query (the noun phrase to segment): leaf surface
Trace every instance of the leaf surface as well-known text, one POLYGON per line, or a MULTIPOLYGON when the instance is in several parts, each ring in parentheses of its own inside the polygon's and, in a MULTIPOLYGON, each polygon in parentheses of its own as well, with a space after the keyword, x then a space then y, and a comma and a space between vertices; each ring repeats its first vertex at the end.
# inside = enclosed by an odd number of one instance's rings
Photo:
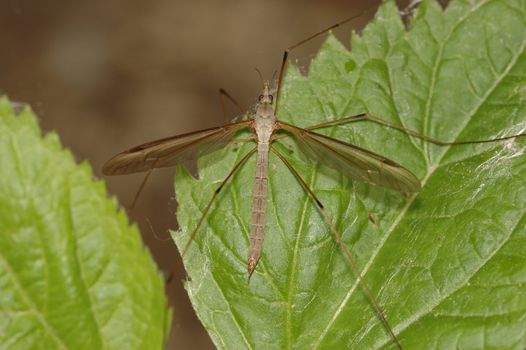
MULTIPOLYGON (((298 148, 278 146, 318 196, 333 218, 402 345, 407 349, 523 349, 526 345, 526 216, 526 171, 525 140, 517 139, 501 143, 439 147, 375 123, 357 122, 324 129, 322 133, 363 147, 387 157, 413 171, 421 181, 423 190, 406 198, 401 194, 349 179, 300 155, 298 148)), ((526 0, 453 0, 445 11, 433 0, 423 0, 406 31, 393 1, 386 2, 360 36, 353 35, 351 53, 331 35, 313 61, 305 78, 292 65, 287 71, 278 118, 303 127, 346 116, 367 112, 444 141, 482 140, 523 132, 526 127, 526 0)), ((271 154, 268 204, 263 255, 251 281, 247 284, 246 261, 250 223, 251 196, 255 170, 254 157, 239 171, 219 195, 184 261, 191 280, 185 284, 195 309, 215 344, 222 349, 378 349, 396 348, 355 277, 317 207, 278 158, 271 154)), ((216 188, 252 145, 237 148, 233 146, 199 159, 200 180, 196 180, 181 168, 176 179, 180 231, 173 234, 181 249, 216 188)))
POLYGON ((55 132, 42 137, 34 115, 27 108, 17 116, 5 98, 0 100, 0 168, 2 172, 0 179, 0 344, 2 349, 163 349, 170 321, 170 314, 164 294, 164 283, 149 254, 143 245, 137 227, 129 225, 125 213, 117 211, 116 201, 108 199, 103 182, 94 181, 90 166, 86 163, 77 165, 70 152, 63 149, 55 132))

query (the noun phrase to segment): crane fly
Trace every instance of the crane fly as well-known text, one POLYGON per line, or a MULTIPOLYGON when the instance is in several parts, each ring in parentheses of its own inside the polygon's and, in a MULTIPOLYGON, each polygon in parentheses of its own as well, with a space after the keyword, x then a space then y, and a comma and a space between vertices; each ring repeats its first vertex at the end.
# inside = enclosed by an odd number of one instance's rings
MULTIPOLYGON (((105 163, 103 170, 104 175, 117 175, 141 172, 148 172, 138 192, 140 192, 146 180, 153 169, 177 165, 220 149, 233 141, 235 136, 240 130, 247 129, 251 131, 251 140, 257 144, 238 161, 213 194, 182 252, 183 257, 204 221, 215 199, 228 181, 252 156, 256 154, 256 171, 252 199, 251 226, 247 262, 248 277, 251 277, 261 256, 264 233, 267 201, 269 154, 274 153, 285 165, 313 200, 325 219, 356 277, 361 284, 368 298, 396 346, 402 350, 401 345, 378 302, 334 225, 331 217, 320 200, 302 177, 293 167, 283 154, 274 147, 273 143, 285 137, 292 137, 302 152, 316 162, 334 169, 356 181, 362 181, 403 193, 412 193, 421 191, 421 182, 412 172, 401 165, 376 153, 346 142, 318 133, 313 130, 344 123, 368 120, 406 133, 410 135, 441 146, 494 142, 526 135, 526 133, 487 140, 451 142, 441 141, 392 123, 379 117, 366 113, 351 116, 303 128, 298 127, 281 120, 277 117, 280 88, 289 52, 304 43, 363 14, 344 20, 309 37, 288 48, 284 52, 275 95, 271 92, 270 81, 264 80, 262 91, 252 112, 248 112, 248 118, 222 126, 197 131, 145 143, 118 154, 105 163)), ((241 108, 239 104, 224 90, 220 88, 220 93, 241 108)))

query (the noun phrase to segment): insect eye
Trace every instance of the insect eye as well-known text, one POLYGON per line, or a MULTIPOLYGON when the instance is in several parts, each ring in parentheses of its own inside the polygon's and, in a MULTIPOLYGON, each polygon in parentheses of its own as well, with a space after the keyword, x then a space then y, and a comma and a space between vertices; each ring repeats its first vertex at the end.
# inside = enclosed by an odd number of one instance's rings
POLYGON ((270 103, 273 103, 273 95, 269 95, 270 101, 270 103))
POLYGON ((264 97, 263 95, 259 95, 258 99, 261 103, 264 97))

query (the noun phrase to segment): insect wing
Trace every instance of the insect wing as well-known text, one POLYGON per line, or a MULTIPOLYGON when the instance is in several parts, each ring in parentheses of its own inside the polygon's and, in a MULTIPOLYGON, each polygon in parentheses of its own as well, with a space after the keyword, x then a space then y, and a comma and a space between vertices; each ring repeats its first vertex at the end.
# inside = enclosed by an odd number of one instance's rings
POLYGON ((279 122, 282 129, 290 132, 297 141, 300 148, 303 152, 311 158, 323 164, 339 171, 355 180, 368 182, 383 187, 403 192, 418 192, 422 188, 419 179, 412 173, 400 165, 388 159, 370 151, 318 133, 297 127, 287 123, 279 122))
POLYGON ((166 138, 146 143, 133 148, 118 154, 104 164, 103 171, 104 175, 114 175, 127 174, 145 171, 157 168, 173 166, 219 149, 225 146, 239 129, 249 126, 250 122, 248 119, 237 123, 229 124, 225 126, 212 128, 166 138))

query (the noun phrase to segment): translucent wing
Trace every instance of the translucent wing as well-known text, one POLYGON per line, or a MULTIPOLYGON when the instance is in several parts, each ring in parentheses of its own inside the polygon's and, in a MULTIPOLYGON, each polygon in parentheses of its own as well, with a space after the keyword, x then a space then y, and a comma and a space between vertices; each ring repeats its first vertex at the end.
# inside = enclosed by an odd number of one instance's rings
POLYGON ((305 129, 299 128, 290 124, 280 121, 279 126, 284 130, 289 131, 297 141, 300 149, 313 159, 319 162, 337 170, 346 175, 356 180, 369 182, 379 186, 403 192, 417 192, 421 190, 421 185, 419 179, 412 173, 400 165, 386 158, 365 149, 305 129))
POLYGON ((219 149, 226 145, 232 138, 236 132, 242 128, 249 126, 250 122, 248 119, 240 122, 229 124, 225 126, 212 128, 166 138, 146 143, 133 148, 118 154, 105 163, 103 167, 103 173, 106 175, 115 175, 135 173, 150 170, 154 168, 167 167, 182 163, 219 149))

